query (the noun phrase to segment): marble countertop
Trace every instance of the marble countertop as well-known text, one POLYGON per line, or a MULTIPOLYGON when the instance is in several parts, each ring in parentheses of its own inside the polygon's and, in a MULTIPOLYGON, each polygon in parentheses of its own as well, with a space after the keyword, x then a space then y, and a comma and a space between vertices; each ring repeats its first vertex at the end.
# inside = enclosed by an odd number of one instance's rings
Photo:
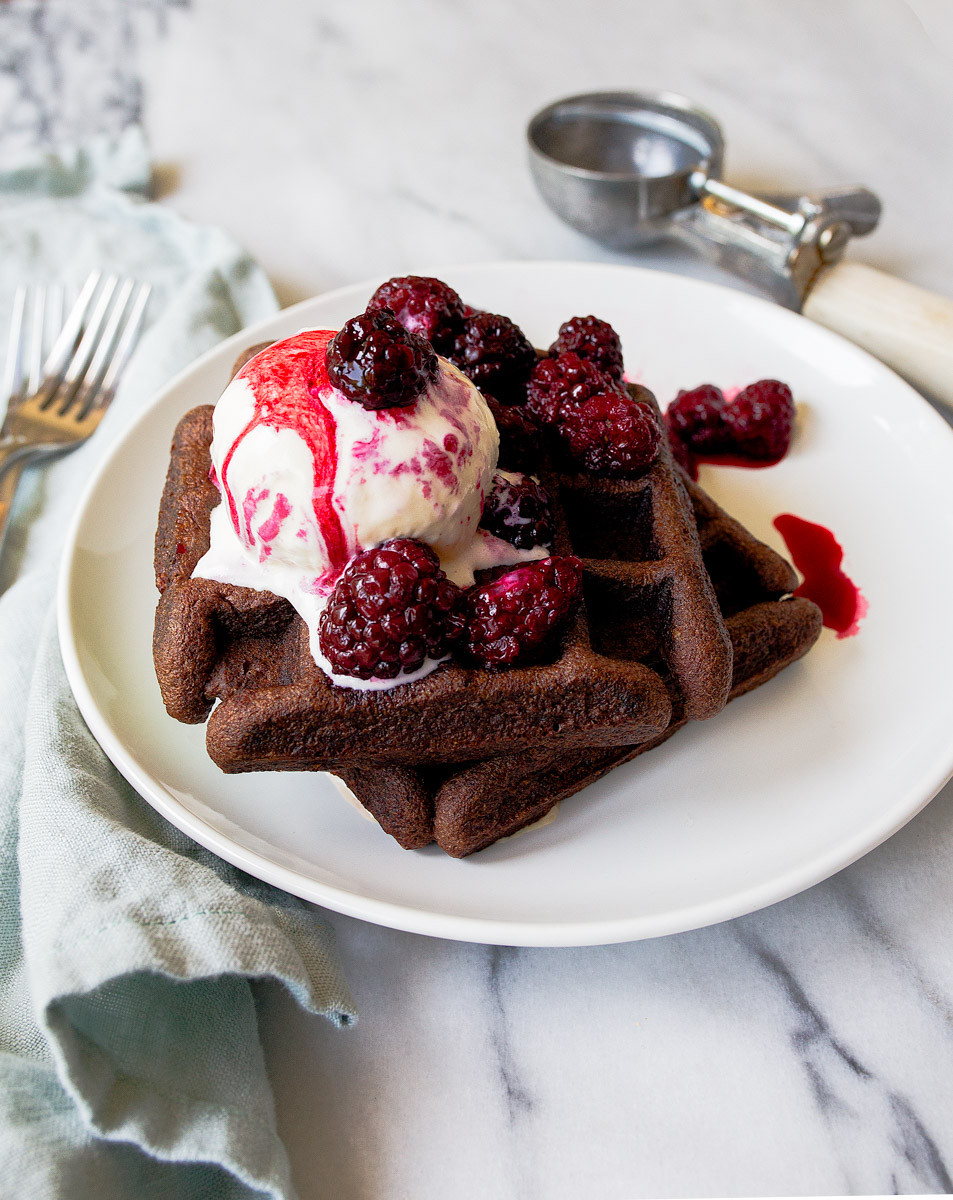
MULTIPOLYGON (((881 194, 886 214, 876 234, 850 248, 851 256, 953 297, 949 199, 953 191, 953 11, 946 0, 720 0, 595 0, 585 7, 562 0, 364 0, 353 4, 296 0, 103 0, 97 5, 8 3, 0 52, 0 150, 145 122, 164 200, 193 220, 224 226, 262 262, 284 304, 347 283, 451 263, 513 259, 624 261, 564 228, 538 201, 526 167, 521 129, 535 108, 563 94, 612 86, 684 91, 717 114, 728 138, 726 178, 741 187, 795 190, 859 181, 881 194)), ((828 881, 772 908, 707 929, 653 941, 578 950, 509 949, 427 939, 331 915, 362 1021, 346 1034, 306 1017, 278 991, 265 996, 262 1023, 280 1119, 302 1200, 434 1200, 934 1193, 953 1192, 953 787, 881 847, 828 881)), ((665 246, 639 255, 639 263, 725 281, 712 267, 665 246)))

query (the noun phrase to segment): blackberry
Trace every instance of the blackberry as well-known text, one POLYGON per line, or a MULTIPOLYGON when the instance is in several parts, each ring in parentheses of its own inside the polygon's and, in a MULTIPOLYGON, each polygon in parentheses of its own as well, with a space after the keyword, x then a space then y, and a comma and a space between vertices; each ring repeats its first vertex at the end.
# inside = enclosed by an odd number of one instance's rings
POLYGON ((455 340, 449 357, 454 364, 469 377, 480 390, 494 397, 502 404, 518 404, 524 400, 526 383, 537 360, 535 350, 518 326, 505 316, 483 312, 467 318, 455 340))
POLYGON ((661 431, 652 408, 623 394, 607 393, 595 396, 579 405, 565 407, 562 411, 558 428, 561 441, 577 465, 596 474, 631 476, 640 474, 657 458, 661 436, 661 431))
POLYGON ((668 428, 668 438, 673 457, 677 465, 693 480, 698 480, 698 463, 695 457, 683 441, 668 428))
POLYGON ((692 452, 700 454, 716 454, 726 452, 730 447, 730 434, 725 422, 725 398, 721 390, 713 384, 706 383, 689 390, 680 390, 675 400, 670 403, 666 411, 665 418, 670 435, 692 452))
POLYGON ((594 316, 575 316, 560 326, 556 340, 549 349, 549 355, 554 356, 570 351, 593 362, 598 369, 619 382, 623 382, 624 372, 622 350, 619 336, 610 324, 594 316))
POLYGON ((724 421, 733 444, 732 448, 739 456, 772 462, 782 458, 789 448, 793 427, 795 407, 789 386, 775 379, 764 379, 746 386, 724 410, 724 421))
POLYGON ((526 406, 542 425, 551 426, 557 423, 561 407, 567 403, 578 404, 599 393, 618 390, 620 385, 611 377, 600 371, 594 363, 571 350, 538 361, 533 370, 527 386, 526 406))
POLYGON ((458 294, 447 284, 437 278, 408 275, 389 279, 375 291, 368 305, 369 311, 386 307, 394 313, 397 319, 407 330, 429 340, 437 353, 445 353, 452 349, 453 340, 462 327, 465 311, 465 307, 458 294))
POLYGON ((383 307, 363 314, 348 321, 329 343, 326 355, 327 374, 331 383, 348 398, 369 409, 411 406, 436 375, 437 357, 429 342, 404 328, 390 309, 383 307))
POLYGON ((528 475, 516 473, 510 474, 498 472, 493 475, 491 492, 486 500, 480 525, 491 533, 520 549, 531 549, 537 546, 551 547, 554 535, 554 529, 549 497, 540 484, 528 475))
POLYGON ((539 465, 541 457, 540 430, 525 405, 503 405, 491 397, 487 397, 487 402, 496 423, 500 438, 498 465, 502 470, 517 471, 531 471, 539 465))
POLYGON ((460 653, 472 662, 489 667, 509 667, 537 659, 551 645, 575 612, 582 593, 582 562, 575 555, 549 558, 520 566, 489 582, 470 589, 465 595, 466 627, 460 643, 460 653))
POLYGON ((318 639, 320 649, 336 674, 364 679, 389 679, 416 671, 428 657, 438 659, 446 655, 452 642, 462 633, 461 590, 444 575, 434 550, 415 539, 394 539, 354 557, 340 576, 319 622, 318 639))

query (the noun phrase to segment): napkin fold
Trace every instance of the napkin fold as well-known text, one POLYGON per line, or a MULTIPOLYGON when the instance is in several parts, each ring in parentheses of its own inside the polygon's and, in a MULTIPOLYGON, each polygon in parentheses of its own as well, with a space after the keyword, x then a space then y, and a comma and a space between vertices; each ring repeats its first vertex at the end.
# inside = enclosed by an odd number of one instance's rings
POLYGON ((289 1165, 280 1140, 257 1027, 256 991, 261 980, 282 983, 304 1009, 346 1026, 355 1015, 326 927, 313 907, 243 874, 193 843, 151 809, 118 774, 90 734, 76 708, 60 661, 53 598, 63 535, 83 485, 110 440, 172 375, 219 340, 277 308, 262 271, 220 230, 196 227, 143 197, 150 177, 147 146, 134 126, 115 139, 9 166, 0 172, 0 329, 6 327, 16 284, 66 279, 78 284, 94 266, 130 274, 154 284, 146 329, 97 437, 50 467, 24 475, 0 576, 0 704, 0 1190, 12 1196, 108 1200, 132 1197, 294 1197, 289 1165))

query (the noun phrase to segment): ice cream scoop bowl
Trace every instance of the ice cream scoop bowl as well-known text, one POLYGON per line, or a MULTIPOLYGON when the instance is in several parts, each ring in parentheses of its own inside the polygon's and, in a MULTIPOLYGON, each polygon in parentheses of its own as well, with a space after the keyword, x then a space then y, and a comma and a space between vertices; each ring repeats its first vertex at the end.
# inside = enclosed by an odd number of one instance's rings
POLYGON ((608 246, 631 249, 669 234, 672 215, 699 202, 691 177, 700 169, 717 176, 722 167, 723 143, 719 127, 711 116, 674 93, 589 93, 555 102, 536 114, 528 128, 531 168, 538 188, 551 208, 577 230, 608 246))

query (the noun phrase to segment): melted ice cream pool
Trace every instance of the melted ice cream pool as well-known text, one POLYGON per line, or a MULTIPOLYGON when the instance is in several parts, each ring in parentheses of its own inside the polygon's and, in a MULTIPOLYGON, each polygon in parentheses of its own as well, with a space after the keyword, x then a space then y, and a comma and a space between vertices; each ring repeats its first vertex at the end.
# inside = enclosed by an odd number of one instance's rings
POLYGON ((491 412, 479 391, 463 373, 441 357, 435 377, 411 407, 369 411, 333 388, 326 374, 325 353, 334 331, 306 330, 268 348, 245 364, 224 391, 213 413, 212 477, 223 499, 210 515, 210 548, 196 566, 193 575, 286 597, 308 626, 311 653, 319 667, 338 685, 367 690, 387 688, 421 679, 440 663, 429 659, 414 673, 387 680, 363 680, 335 675, 318 647, 318 621, 340 572, 355 554, 395 537, 417 538, 434 548, 448 577, 463 587, 473 584, 475 571, 545 557, 546 549, 519 550, 478 527, 496 465, 500 440, 491 412))

